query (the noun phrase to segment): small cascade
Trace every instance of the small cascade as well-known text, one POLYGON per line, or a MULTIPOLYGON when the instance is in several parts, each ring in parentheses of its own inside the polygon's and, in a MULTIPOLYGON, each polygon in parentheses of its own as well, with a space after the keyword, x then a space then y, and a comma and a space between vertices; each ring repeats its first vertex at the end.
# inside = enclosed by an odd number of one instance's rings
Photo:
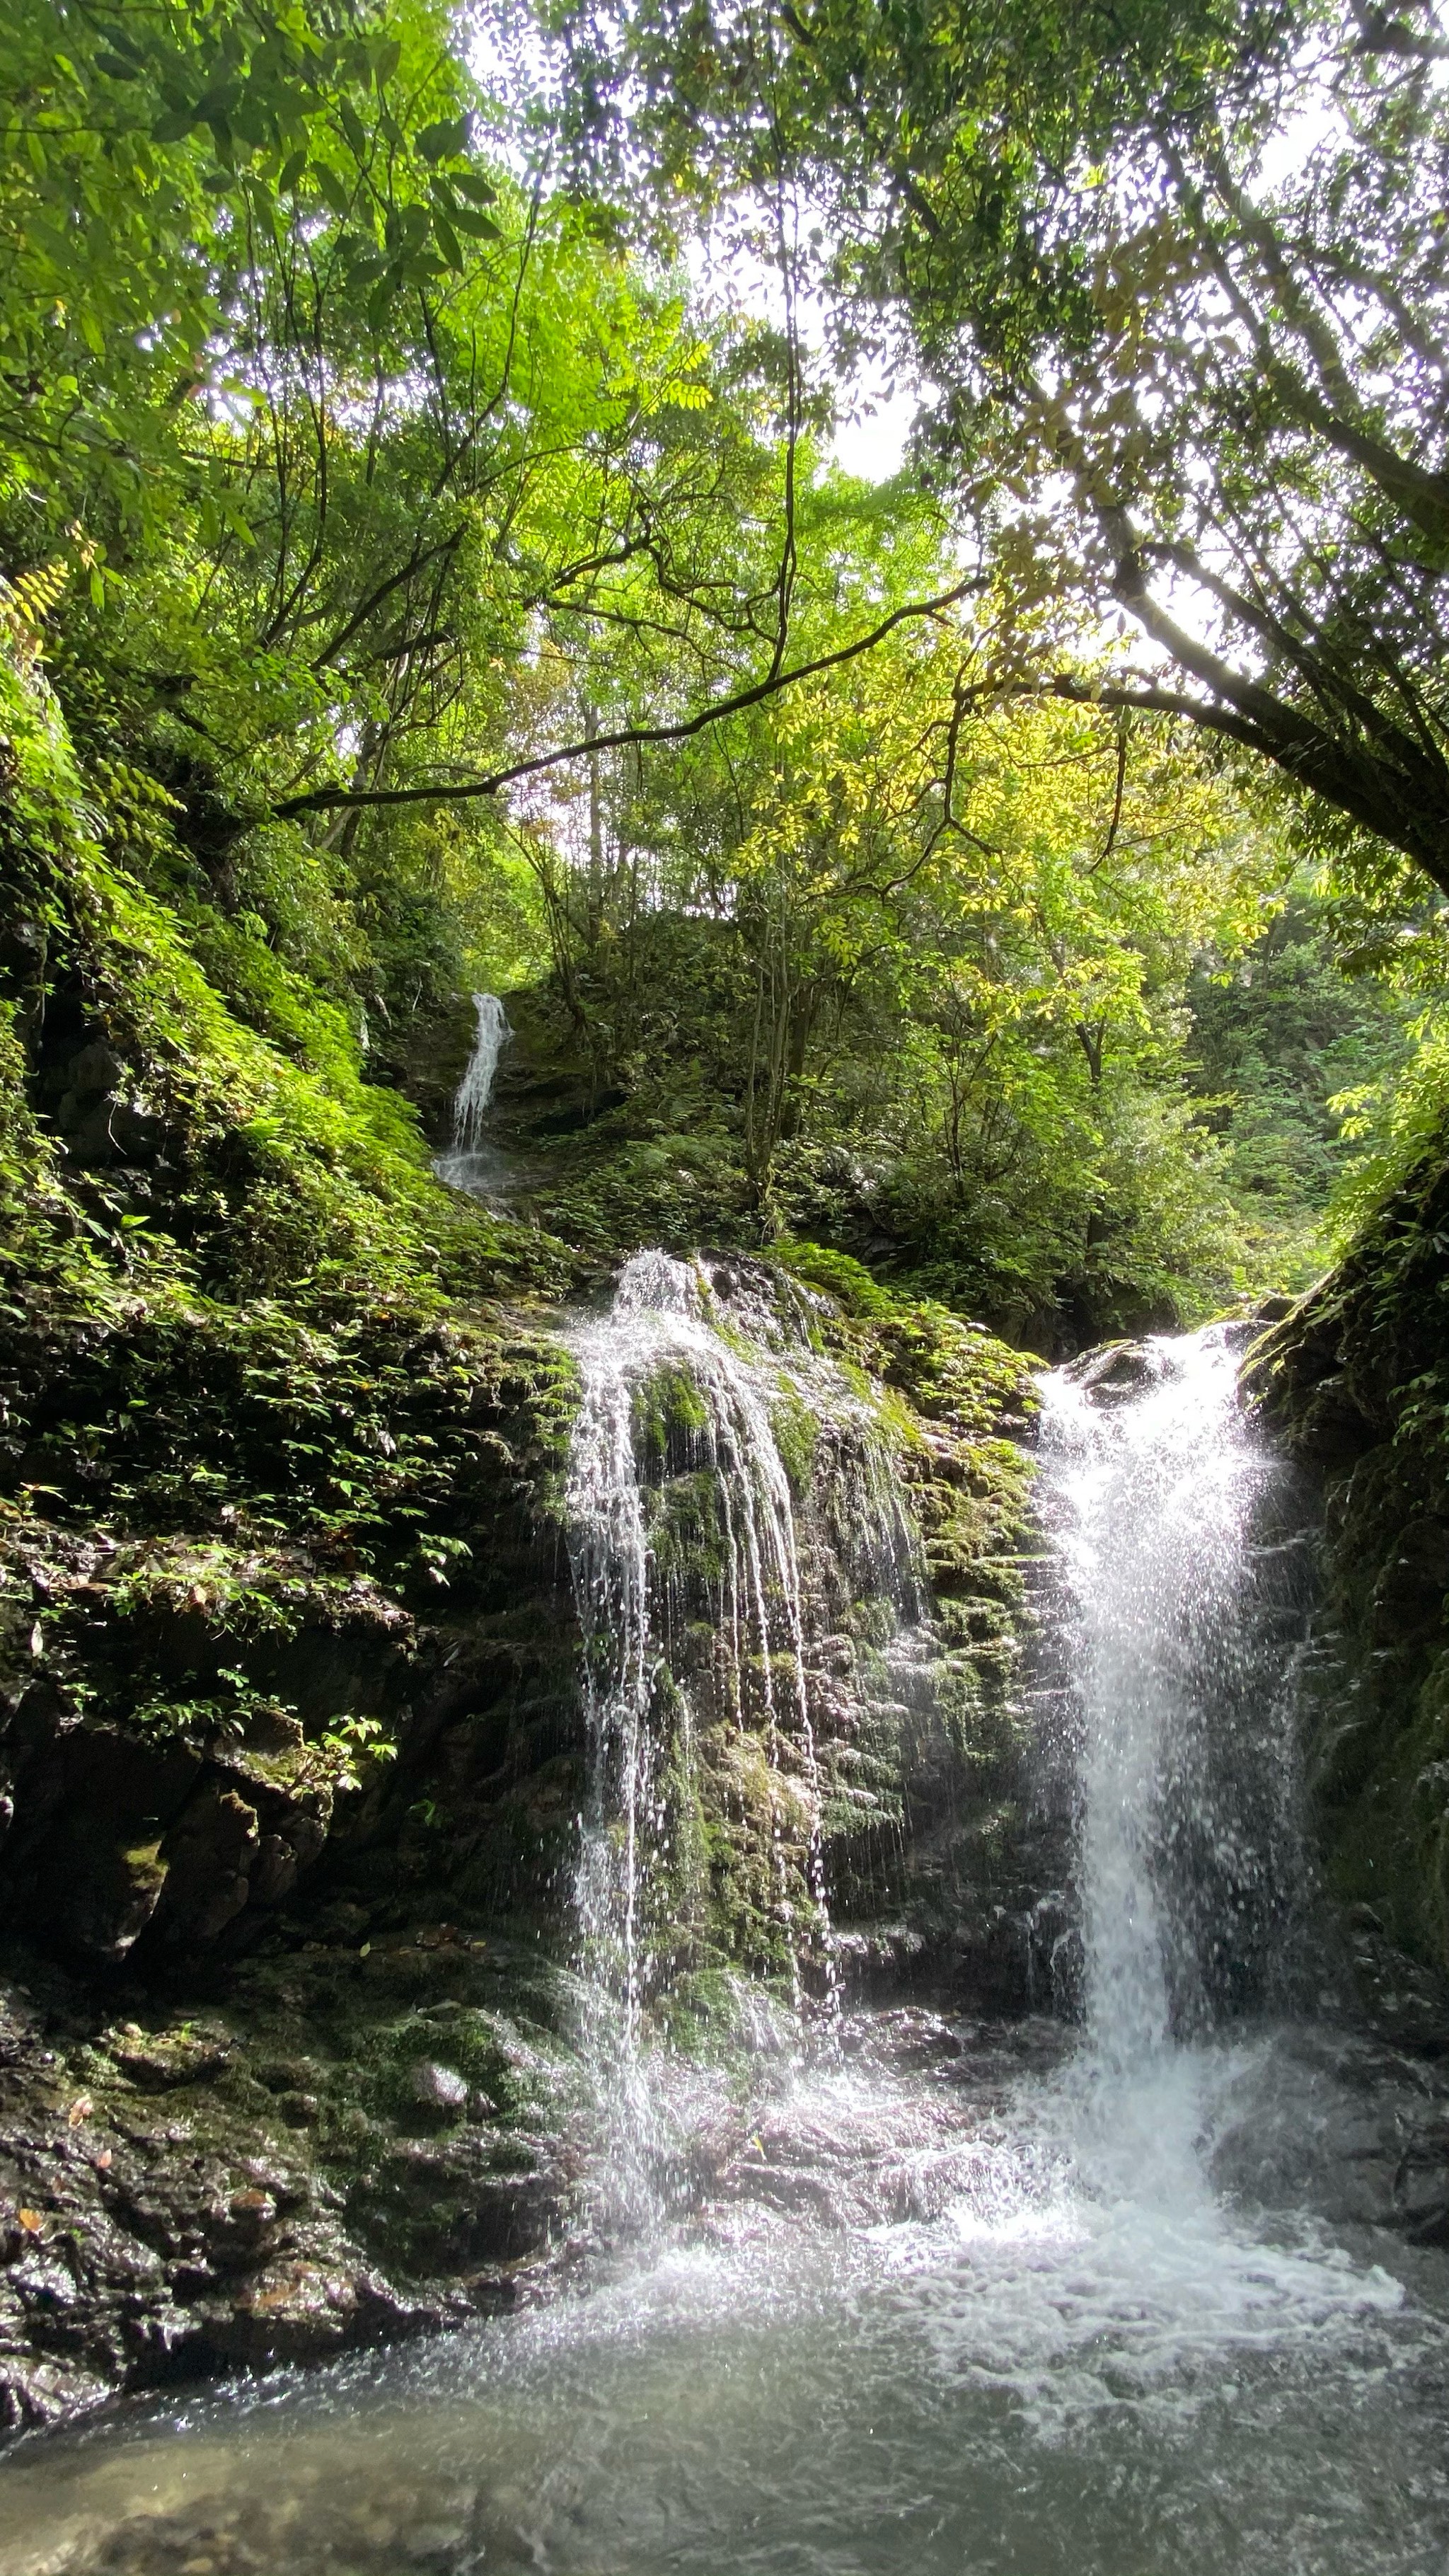
POLYGON ((454 1097, 452 1145, 435 1159, 434 1169, 440 1180, 491 1207, 505 1210, 523 1178, 516 1157, 488 1138, 485 1129, 501 1050, 513 1035, 502 1002, 495 994, 475 992, 476 1032, 473 1050, 454 1097))
POLYGON ((1058 1646, 1074 1707, 1086 2013, 1091 2054, 1099 2067, 1123 2071, 1266 1997, 1298 1876, 1289 1703, 1293 1633, 1300 1620, 1294 1546, 1260 1539, 1283 1471, 1255 1437, 1238 1401, 1232 1329, 1219 1327, 1177 1340, 1158 1340, 1055 1372, 1043 1381, 1042 1501, 1056 1550, 1061 1592, 1058 1646))
POLYGON ((625 1264, 610 1313, 570 1334, 582 1390, 570 1451, 565 1505, 573 1579, 585 1644, 585 1704, 592 1772, 577 1875, 584 2052, 610 2126, 611 2183, 632 2217, 647 2213, 650 2172, 666 2153, 650 2053, 650 2010, 689 1967, 703 1918, 709 1862, 699 1834, 698 1764, 705 1756, 728 1769, 768 1873, 749 1886, 749 1851, 739 1863, 762 1954, 753 1964, 788 1982, 797 2026, 832 2019, 836 1984, 821 1842, 822 1780, 812 1709, 802 1513, 829 1512, 844 1556, 871 1561, 877 1589, 914 1605, 914 1545, 869 1407, 783 1326, 777 1309, 735 1277, 726 1302, 701 1264, 645 1250, 625 1264), (802 1417, 834 1427, 827 1496, 805 1495, 799 1461, 786 1465, 789 1425, 802 1417))
POLYGON ((475 992, 476 1032, 473 1051, 455 1096, 453 1114, 453 1153, 463 1155, 474 1153, 479 1145, 484 1117, 490 1104, 501 1048, 512 1035, 501 1000, 495 994, 475 992))

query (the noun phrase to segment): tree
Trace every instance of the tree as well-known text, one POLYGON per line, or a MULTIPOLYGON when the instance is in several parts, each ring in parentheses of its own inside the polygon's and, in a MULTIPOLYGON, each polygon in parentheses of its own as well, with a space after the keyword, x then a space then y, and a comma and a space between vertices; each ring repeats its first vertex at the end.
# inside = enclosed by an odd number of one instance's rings
MULTIPOLYGON (((1085 684, 1106 704, 1173 711, 1318 799, 1342 825, 1376 835, 1449 892, 1449 722, 1444 629, 1449 563, 1449 462, 1443 421, 1449 311, 1444 208, 1449 139, 1442 18, 1422 0, 1396 15, 1353 0, 1227 0, 1054 8, 963 0, 816 0, 776 8, 646 0, 612 51, 645 99, 614 137, 715 196, 787 165, 824 203, 848 338, 907 320, 926 377, 940 392, 924 436, 1028 613, 1052 602, 1131 620, 1155 650, 1085 684)), ((610 97, 596 15, 570 15, 565 34, 596 132, 607 129, 610 97)))
MULTIPOLYGON (((1085 1332, 1190 1306, 1195 1273, 1228 1292, 1242 1252, 1189 1062, 1184 986, 1198 957, 1231 958, 1255 938, 1286 874, 1282 851, 1252 829, 1191 735, 1155 719, 1046 700, 976 708, 963 658, 990 633, 992 601, 971 621, 901 626, 874 653, 649 758, 602 756, 596 790, 538 817, 534 850, 553 941, 555 989, 604 1114, 576 1143, 546 1148, 561 1177, 544 1192, 553 1223, 593 1239, 766 1240, 781 1231, 820 1236, 895 1270, 928 1274, 952 1298, 1052 1336, 1062 1301, 1085 1332)), ((926 587, 950 555, 944 533, 920 498, 808 478, 800 522, 799 640, 806 653, 863 595, 926 587)))

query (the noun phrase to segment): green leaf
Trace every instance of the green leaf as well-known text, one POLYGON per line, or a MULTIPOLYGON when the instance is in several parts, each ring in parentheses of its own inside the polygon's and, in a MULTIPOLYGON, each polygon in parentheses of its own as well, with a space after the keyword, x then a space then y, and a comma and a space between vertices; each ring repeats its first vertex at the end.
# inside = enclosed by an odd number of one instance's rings
POLYGON ((350 101, 344 98, 339 102, 338 114, 348 145, 360 166, 368 157, 368 139, 366 130, 359 115, 350 101))
POLYGON ((350 195, 341 178, 326 162, 314 162, 310 170, 315 189, 332 212, 340 218, 345 218, 350 208, 350 195))
POLYGON ((289 193, 295 190, 306 169, 308 155, 305 147, 290 156, 282 168, 278 184, 282 192, 289 193))
POLYGON ((496 185, 480 173, 472 170, 456 170, 449 173, 450 183, 453 188, 477 204, 490 204, 496 201, 498 194, 496 185))
POLYGON ((418 204, 392 208, 386 217, 385 236, 389 250, 405 254, 419 247, 428 234, 428 212, 418 204))
POLYGON ((199 120, 191 106, 167 111, 150 128, 153 141, 163 144, 179 141, 189 134, 199 120))
POLYGON ((452 268, 461 270, 464 265, 464 254, 456 233, 441 209, 434 206, 432 224, 433 234, 447 263, 452 268))
POLYGON ((417 150, 428 163, 435 164, 440 160, 460 153, 467 147, 468 127, 465 117, 438 121, 421 130, 415 138, 417 150))
POLYGON ((452 210, 452 220, 458 229, 474 238, 498 240, 502 238, 501 228, 493 218, 473 208, 457 207, 452 210))
POLYGON ((104 40, 115 52, 137 66, 144 65, 146 58, 145 45, 123 26, 110 23, 102 31, 104 40))

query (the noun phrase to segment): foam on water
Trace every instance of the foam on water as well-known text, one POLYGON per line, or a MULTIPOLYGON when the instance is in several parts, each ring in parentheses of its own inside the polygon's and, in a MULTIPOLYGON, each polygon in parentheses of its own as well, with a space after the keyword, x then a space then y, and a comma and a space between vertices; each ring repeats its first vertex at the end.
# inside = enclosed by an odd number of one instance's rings
POLYGON ((1306 2212, 1233 2214, 1213 2189, 1208 2169, 1216 2115, 1248 2076, 1271 2081, 1263 2044, 1247 2050, 1185 2049, 1108 2098, 1077 2069, 1017 2105, 1013 2127, 983 2181, 954 2204, 939 2226, 893 2249, 906 2277, 902 2296, 940 2370, 1009 2396, 1013 2412, 1034 2441, 1083 2434, 1093 2418, 1129 2407, 1139 2431, 1153 2418, 1163 2438, 1255 2366, 1305 2381, 1324 2370, 1381 2369, 1419 2341, 1400 2283, 1381 2263, 1356 2261, 1306 2212))
POLYGON ((983 2059, 963 2086, 945 2073, 802 2069, 748 2109, 755 2125, 699 2222, 669 2230, 588 2296, 423 2347, 225 2398, 195 2398, 163 2424, 20 2451, 0 2476, 0 2560, 17 2576, 140 2576, 205 2558, 217 2576, 265 2566, 268 2576, 404 2576, 419 2564, 441 2576, 721 2576, 1074 2576, 1426 2576, 1449 2543, 1449 2492, 1437 2446, 1444 2332, 1383 2269, 1334 2248, 1293 2212, 1250 2222, 1215 2203, 1201 2158, 1216 2125, 1285 2080, 1274 2042, 1184 2050, 1135 2096, 1140 2130, 1101 2130, 1074 2074, 1007 2080, 982 2118, 983 2059), (1131 2166, 1153 2116, 1176 2145, 1138 2191, 1131 2166), (1174 2156, 1183 2159, 1178 2197, 1163 2189, 1174 2156))

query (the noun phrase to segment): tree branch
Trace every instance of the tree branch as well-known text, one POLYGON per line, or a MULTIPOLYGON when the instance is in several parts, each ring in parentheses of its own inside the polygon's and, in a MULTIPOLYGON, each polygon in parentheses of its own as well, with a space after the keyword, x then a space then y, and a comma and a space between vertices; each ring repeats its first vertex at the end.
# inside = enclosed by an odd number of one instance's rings
POLYGON ((282 801, 271 810, 277 819, 288 819, 303 813, 355 806, 392 806, 444 801, 455 802, 496 795, 506 786, 591 754, 627 747, 670 743, 691 739, 713 725, 764 702, 793 685, 842 666, 874 649, 903 623, 939 616, 985 586, 982 576, 973 574, 934 598, 902 605, 865 635, 829 653, 770 675, 673 723, 626 727, 530 756, 475 780, 358 792, 341 787, 319 789, 282 801))

